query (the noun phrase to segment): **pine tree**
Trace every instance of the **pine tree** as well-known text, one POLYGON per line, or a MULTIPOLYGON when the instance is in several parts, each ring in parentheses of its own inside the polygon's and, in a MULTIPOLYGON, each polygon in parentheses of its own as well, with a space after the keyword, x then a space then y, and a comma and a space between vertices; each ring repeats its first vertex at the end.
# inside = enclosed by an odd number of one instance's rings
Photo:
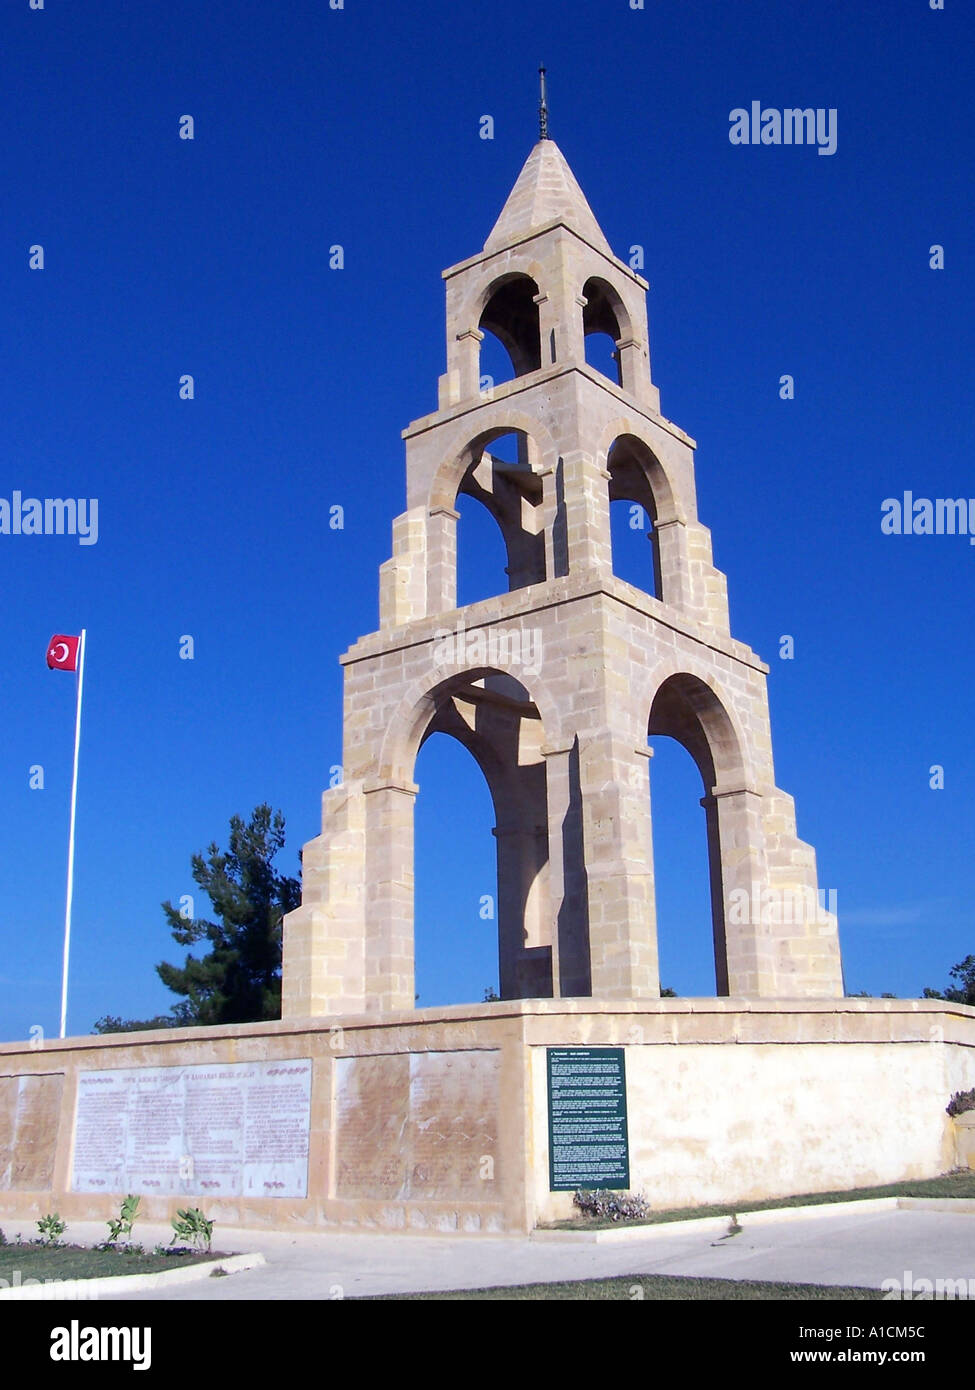
POLYGON ((975 1005, 975 955, 970 955, 949 970, 950 977, 958 981, 958 986, 949 986, 943 991, 936 991, 929 988, 924 990, 924 997, 971 1005, 975 1005))
POLYGON ((201 956, 188 953, 182 966, 161 962, 155 969, 166 987, 184 998, 172 1007, 171 1016, 142 1021, 125 1021, 109 1015, 94 1025, 97 1033, 145 1029, 149 1027, 230 1024, 280 1018, 281 1000, 282 918, 300 903, 300 879, 280 875, 273 867, 274 858, 284 844, 284 816, 263 803, 254 810, 247 826, 239 816, 231 817, 229 849, 223 853, 215 842, 191 859, 193 880, 209 897, 217 921, 186 917, 169 900, 161 904, 176 943, 191 947, 206 942, 211 949, 201 956))

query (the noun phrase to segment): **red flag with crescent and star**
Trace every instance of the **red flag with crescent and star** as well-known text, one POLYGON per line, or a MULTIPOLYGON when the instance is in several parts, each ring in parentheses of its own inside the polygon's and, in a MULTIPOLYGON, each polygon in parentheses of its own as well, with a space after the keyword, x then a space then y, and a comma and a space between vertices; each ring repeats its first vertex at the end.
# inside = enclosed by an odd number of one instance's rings
POLYGON ((47 664, 50 669, 73 671, 77 670, 80 635, 74 636, 55 634, 51 639, 47 651, 47 664))

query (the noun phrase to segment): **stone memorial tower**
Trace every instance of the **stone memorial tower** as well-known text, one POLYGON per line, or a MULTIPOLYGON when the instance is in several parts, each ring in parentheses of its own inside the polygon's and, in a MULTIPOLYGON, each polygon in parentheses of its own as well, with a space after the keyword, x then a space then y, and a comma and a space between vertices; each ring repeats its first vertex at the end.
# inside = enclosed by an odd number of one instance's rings
POLYGON ((764 664, 730 634, 724 577, 713 567, 709 532, 697 519, 692 440, 662 415, 650 368, 644 280, 614 255, 545 125, 481 253, 447 270, 447 362, 436 411, 406 429, 407 509, 393 524, 393 556, 381 568, 380 627, 345 653, 343 783, 324 794, 323 833, 304 848, 303 903, 285 919, 282 1020, 0 1044, 0 1215, 33 1220, 54 1209, 70 1220, 109 1219, 127 1192, 144 1193, 148 1218, 168 1221, 197 1193, 219 1221, 250 1227, 523 1233, 574 1214, 572 1190, 595 1186, 644 1192, 657 1210, 889 1184, 975 1163, 971 1129, 945 1112, 951 1095, 975 1087, 975 1009, 941 1000, 843 998, 836 921, 818 901, 814 851, 797 839, 791 799, 775 785, 764 664), (433 732, 455 736, 480 764, 496 810, 501 1000, 413 1010, 413 815, 417 750, 433 732), (680 740, 700 769, 708 840, 717 992, 727 998, 659 998, 649 744, 655 735, 680 740), (456 608, 459 496, 489 511, 507 546, 507 592, 456 608), (645 589, 614 574, 610 508, 618 500, 650 520, 645 589), (489 332, 508 349, 512 378, 488 380, 480 350, 489 332), (612 336, 614 358, 586 351, 589 335, 612 336), (200 1116, 219 1097, 214 1126, 200 1116))
POLYGON ((712 564, 710 532, 697 518, 693 440, 662 414, 650 367, 644 280, 614 255, 560 149, 542 133, 480 253, 446 270, 447 370, 440 379, 438 409, 406 428, 407 510, 393 523, 393 553, 380 572, 380 630, 361 639, 344 655, 344 783, 323 796, 323 834, 304 847, 302 904, 285 923, 283 1009, 285 1017, 385 1013, 413 1008, 413 765, 422 742, 435 731, 453 735, 474 755, 488 783, 496 812, 501 998, 589 998, 595 1001, 649 1000, 659 996, 648 736, 671 735, 689 751, 701 772, 708 839, 717 993, 740 999, 825 1000, 843 995, 836 923, 818 899, 814 851, 797 838, 792 798, 775 786, 764 663, 730 634, 725 577, 712 564), (458 495, 476 497, 495 518, 507 548, 508 593, 456 608, 458 495), (647 592, 614 576, 609 505, 619 499, 642 507, 651 522, 647 592), (514 378, 497 386, 482 377, 480 350, 488 330, 510 354, 514 378), (591 333, 610 334, 615 344, 613 380, 587 362, 585 343, 591 333), (515 460, 492 456, 492 442, 514 435, 515 460))

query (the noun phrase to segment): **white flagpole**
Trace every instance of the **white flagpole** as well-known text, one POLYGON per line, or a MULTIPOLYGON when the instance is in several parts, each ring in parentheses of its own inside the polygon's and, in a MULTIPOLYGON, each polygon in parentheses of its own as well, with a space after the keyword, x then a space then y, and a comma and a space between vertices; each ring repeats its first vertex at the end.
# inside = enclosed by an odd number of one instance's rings
POLYGON ((60 1039, 66 1037, 67 992, 74 865, 75 827, 79 759, 86 630, 81 630, 78 654, 78 680, 73 772, 70 808, 70 819, 63 961, 60 1027, 60 1039))

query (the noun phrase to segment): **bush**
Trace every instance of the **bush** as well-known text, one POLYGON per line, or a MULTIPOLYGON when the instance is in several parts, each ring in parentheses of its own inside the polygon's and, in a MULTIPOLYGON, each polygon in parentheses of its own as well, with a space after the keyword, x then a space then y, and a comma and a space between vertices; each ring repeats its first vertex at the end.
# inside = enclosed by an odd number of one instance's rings
POLYGON ((214 1221, 207 1219, 199 1208, 178 1209, 177 1218, 173 1218, 174 1240, 190 1241, 196 1248, 209 1252, 211 1248, 214 1221))
POLYGON ((644 1219, 651 1214, 651 1204, 640 1194, 601 1190, 577 1190, 573 1198, 574 1204, 592 1218, 608 1218, 614 1221, 644 1219))
POLYGON ((106 1244, 113 1245, 117 1243, 122 1236, 131 1237, 134 1221, 139 1213, 140 1197, 128 1193, 121 1205, 119 1217, 111 1219, 106 1223, 109 1227, 109 1238, 106 1244))
POLYGON ((36 1222, 43 1244, 57 1245, 66 1229, 66 1223, 60 1218, 59 1213, 55 1212, 47 1215, 36 1222))
POLYGON ((946 1109, 947 1114, 953 1117, 969 1111, 975 1110, 975 1088, 969 1090, 956 1092, 952 1097, 946 1109))

